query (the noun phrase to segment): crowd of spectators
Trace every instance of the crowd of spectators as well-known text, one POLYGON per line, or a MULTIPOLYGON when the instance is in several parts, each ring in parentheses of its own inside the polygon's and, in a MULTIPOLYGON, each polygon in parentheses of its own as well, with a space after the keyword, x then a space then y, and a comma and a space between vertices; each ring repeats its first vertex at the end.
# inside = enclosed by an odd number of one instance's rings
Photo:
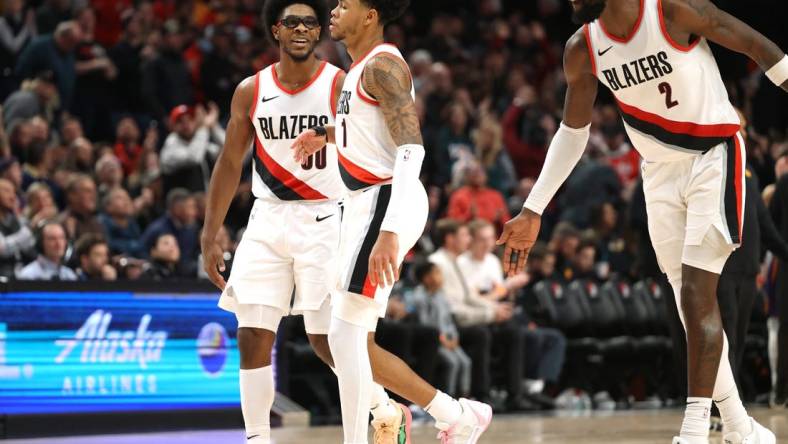
MULTIPOLYGON (((59 280, 164 280, 202 277, 198 244, 207 180, 223 141, 232 93, 240 81, 275 61, 279 50, 266 41, 260 18, 262 0, 6 0, 0 10, 0 278, 59 280)), ((427 154, 422 177, 429 193, 430 217, 425 235, 407 260, 413 267, 400 298, 406 311, 440 331, 440 356, 449 370, 447 388, 459 395, 488 391, 489 375, 484 374, 491 342, 507 349, 508 392, 535 391, 558 380, 565 346, 562 334, 531 321, 520 298, 541 278, 605 280, 614 275, 634 280, 660 274, 648 243, 638 155, 629 142, 610 95, 602 90, 593 117, 592 135, 585 156, 545 214, 540 244, 535 245, 528 274, 504 279, 493 242, 504 223, 519 212, 540 170, 550 141, 560 121, 565 85, 561 67, 563 43, 577 27, 569 22, 568 3, 562 0, 439 0, 413 3, 407 15, 387 28, 386 39, 400 46, 411 67, 427 154), (523 390, 523 377, 533 383, 523 390)), ((748 60, 715 47, 732 102, 748 117, 747 147, 749 168, 770 195, 781 174, 785 186, 788 115, 788 101, 748 60)), ((245 172, 221 234, 229 265, 253 202, 250 166, 245 172)), ((757 8, 722 0, 719 5, 749 21, 783 47, 788 47, 788 34, 757 8)), ((319 56, 347 69, 351 61, 341 45, 326 40, 317 49, 319 56)), ((777 184, 777 197, 788 193, 777 184)))

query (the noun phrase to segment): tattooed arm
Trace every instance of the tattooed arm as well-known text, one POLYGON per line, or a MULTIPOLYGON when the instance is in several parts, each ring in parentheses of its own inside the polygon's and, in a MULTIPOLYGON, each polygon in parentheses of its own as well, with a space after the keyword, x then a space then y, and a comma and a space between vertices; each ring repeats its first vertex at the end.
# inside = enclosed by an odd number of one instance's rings
POLYGON ((362 76, 362 87, 378 101, 389 131, 394 142, 398 147, 394 166, 389 204, 382 222, 378 238, 370 254, 368 267, 371 284, 387 287, 399 279, 398 253, 399 249, 399 234, 408 228, 407 220, 412 217, 412 200, 419 192, 424 193, 423 184, 418 180, 424 155, 424 151, 419 122, 413 97, 411 95, 411 79, 407 66, 402 60, 396 59, 386 54, 379 54, 366 63, 362 76))
MULTIPOLYGON (((669 33, 672 39, 683 44, 689 43, 690 36, 702 36, 729 49, 746 55, 756 62, 766 72, 785 57, 785 53, 774 43, 745 23, 718 8, 709 0, 663 0, 662 5, 669 33)), ((780 86, 788 92, 788 81, 780 86)))
POLYGON ((411 77, 407 67, 403 61, 383 53, 374 57, 366 64, 362 77, 362 84, 365 91, 373 96, 379 103, 390 133, 397 146, 408 144, 423 145, 419 121, 411 91, 411 77))

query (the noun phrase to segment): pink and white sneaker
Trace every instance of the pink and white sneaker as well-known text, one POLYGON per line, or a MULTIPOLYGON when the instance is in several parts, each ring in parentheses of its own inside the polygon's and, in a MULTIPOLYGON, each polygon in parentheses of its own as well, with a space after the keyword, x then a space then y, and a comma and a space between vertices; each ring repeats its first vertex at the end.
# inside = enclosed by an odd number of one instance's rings
POLYGON ((441 444, 476 444, 481 436, 488 428, 492 420, 492 407, 483 403, 462 398, 459 402, 463 410, 461 416, 455 423, 450 425, 445 423, 437 422, 436 427, 440 429, 438 436, 440 440, 441 444))
POLYGON ((776 444, 776 438, 774 433, 767 429, 751 418, 750 418, 752 426, 752 432, 748 436, 743 436, 737 432, 726 433, 723 438, 723 442, 726 444, 776 444))

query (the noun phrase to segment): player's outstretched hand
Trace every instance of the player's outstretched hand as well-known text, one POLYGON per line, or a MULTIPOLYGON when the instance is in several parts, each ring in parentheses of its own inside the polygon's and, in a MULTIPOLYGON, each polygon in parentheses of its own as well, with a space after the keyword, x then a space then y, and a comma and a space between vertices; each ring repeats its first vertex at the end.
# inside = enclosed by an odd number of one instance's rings
POLYGON ((327 142, 326 136, 318 135, 314 129, 307 129, 300 134, 294 141, 291 147, 293 154, 295 160, 300 163, 304 163, 308 157, 325 146, 327 142))
POLYGON ((513 276, 524 271, 526 260, 531 248, 537 239, 541 222, 541 216, 529 210, 524 208, 521 213, 504 225, 504 229, 501 237, 497 240, 497 245, 506 245, 503 260, 504 269, 509 277, 513 276))
POLYGON ((225 265, 223 255, 223 251, 219 244, 214 240, 207 241, 204 238, 201 243, 201 247, 203 259, 203 266, 211 281, 215 285, 221 290, 223 291, 226 285, 225 278, 219 273, 225 271, 225 265))
POLYGON ((375 244, 372 249, 369 259, 368 272, 370 283, 374 286, 388 287, 393 285, 399 278, 399 269, 397 264, 398 248, 398 235, 394 233, 386 231, 381 231, 375 244))

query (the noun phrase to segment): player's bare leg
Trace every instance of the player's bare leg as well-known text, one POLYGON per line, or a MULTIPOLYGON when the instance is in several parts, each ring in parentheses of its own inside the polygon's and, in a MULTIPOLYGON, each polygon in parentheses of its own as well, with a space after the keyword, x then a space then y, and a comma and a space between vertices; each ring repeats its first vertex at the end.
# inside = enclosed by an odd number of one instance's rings
POLYGON ((759 443, 774 443, 773 435, 749 417, 740 398, 727 355, 728 351, 727 339, 723 330, 716 295, 719 276, 720 275, 683 264, 681 275, 680 303, 682 316, 687 334, 688 352, 688 391, 689 395, 680 437, 673 441, 681 444, 708 443, 709 412, 713 401, 720 410, 724 425, 726 442, 735 443, 750 442, 756 436, 760 437, 759 443))

